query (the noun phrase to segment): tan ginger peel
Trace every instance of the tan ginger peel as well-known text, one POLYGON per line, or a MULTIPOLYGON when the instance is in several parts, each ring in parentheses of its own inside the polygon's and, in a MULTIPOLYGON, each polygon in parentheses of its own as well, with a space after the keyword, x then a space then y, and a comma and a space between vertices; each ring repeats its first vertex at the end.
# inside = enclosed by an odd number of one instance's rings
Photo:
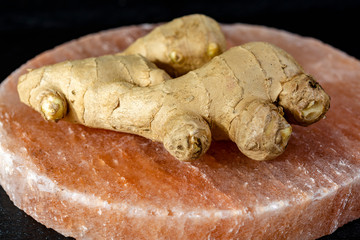
POLYGON ((43 114, 43 99, 50 91, 61 97, 56 102, 66 99, 68 112, 62 114, 57 112, 58 116, 66 115, 64 120, 83 124, 90 127, 101 128, 137 134, 153 140, 163 142, 166 149, 176 158, 183 161, 190 161, 198 158, 208 150, 212 139, 230 139, 236 143, 241 152, 254 160, 265 160, 277 157, 284 151, 291 134, 291 126, 283 116, 283 110, 288 119, 297 124, 308 125, 321 119, 328 110, 330 98, 313 78, 304 73, 302 68, 284 51, 268 43, 254 42, 233 48, 214 58, 207 64, 178 78, 172 79, 164 72, 141 56, 107 56, 74 61, 69 61, 33 70, 20 78, 18 89, 21 101, 43 114), (136 79, 130 76, 124 79, 120 73, 124 66, 129 67, 136 65, 138 60, 143 65, 146 73, 156 72, 160 79, 153 79, 158 83, 147 87, 140 87, 130 82, 136 79))

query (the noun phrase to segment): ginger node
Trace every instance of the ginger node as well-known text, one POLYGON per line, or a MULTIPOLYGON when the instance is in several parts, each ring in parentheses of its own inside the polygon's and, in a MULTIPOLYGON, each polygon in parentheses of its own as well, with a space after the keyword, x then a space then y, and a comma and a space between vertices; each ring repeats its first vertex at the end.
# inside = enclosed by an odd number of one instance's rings
POLYGON ((40 104, 41 106, 41 112, 43 116, 46 120, 53 121, 57 121, 61 119, 66 115, 67 111, 67 105, 66 101, 62 96, 62 95, 57 92, 47 91, 44 95, 42 100, 40 104))

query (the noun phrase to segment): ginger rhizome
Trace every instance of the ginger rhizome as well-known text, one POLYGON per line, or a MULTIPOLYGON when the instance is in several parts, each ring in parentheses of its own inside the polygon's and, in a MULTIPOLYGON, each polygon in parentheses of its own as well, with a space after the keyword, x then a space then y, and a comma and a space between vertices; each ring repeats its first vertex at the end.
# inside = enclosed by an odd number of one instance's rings
POLYGON ((265 160, 277 157, 284 151, 292 131, 291 127, 284 117, 284 113, 291 122, 302 125, 308 125, 321 119, 328 110, 330 98, 313 78, 305 73, 295 60, 284 51, 268 43, 256 42, 232 48, 222 54, 215 57, 202 67, 175 79, 170 79, 166 73, 140 56, 106 56, 74 61, 69 61, 33 70, 21 77, 18 86, 21 101, 37 110, 47 119, 59 120, 63 115, 65 120, 96 128, 101 128, 137 134, 153 140, 163 142, 165 148, 176 158, 183 161, 190 161, 198 158, 208 150, 212 139, 229 139, 235 142, 242 153, 255 160, 265 160), (139 78, 130 75, 124 80, 122 75, 126 68, 138 67, 137 61, 144 66, 143 82, 149 76, 156 76, 160 79, 151 79, 157 83, 143 88, 132 82, 139 78))
POLYGON ((169 73, 173 77, 182 75, 190 71, 200 67, 209 61, 215 56, 220 54, 226 50, 226 41, 224 36, 218 23, 213 19, 204 15, 198 14, 194 14, 175 19, 170 22, 157 27, 144 37, 138 39, 120 54, 140 54, 148 59, 159 67, 169 73))

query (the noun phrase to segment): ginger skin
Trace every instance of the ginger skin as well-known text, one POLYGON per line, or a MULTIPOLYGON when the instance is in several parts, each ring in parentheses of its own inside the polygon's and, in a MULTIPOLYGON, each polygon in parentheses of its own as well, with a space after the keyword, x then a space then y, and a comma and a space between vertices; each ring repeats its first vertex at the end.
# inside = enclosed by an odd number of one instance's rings
POLYGON ((115 77, 122 68, 118 61, 126 65, 127 58, 135 58, 140 62, 146 62, 145 58, 130 56, 106 56, 56 64, 31 71, 20 78, 18 89, 21 101, 42 113, 44 98, 50 92, 61 97, 56 102, 66 99, 68 112, 62 113, 56 111, 65 107, 58 107, 53 111, 47 109, 47 112, 54 112, 56 116, 64 116, 65 120, 96 128, 101 128, 136 134, 157 141, 163 142, 165 147, 173 156, 182 161, 191 161, 198 158, 208 150, 212 139, 229 139, 235 142, 242 153, 255 160, 265 160, 277 157, 284 151, 292 131, 290 125, 283 116, 283 110, 286 117, 296 124, 308 125, 321 119, 329 108, 330 98, 313 78, 305 73, 292 57, 282 50, 268 43, 255 42, 232 48, 220 55, 215 57, 206 65, 175 79, 169 79, 165 72, 148 63, 146 72, 156 72, 155 76, 161 76, 158 84, 147 87, 140 87, 115 77), (106 60, 115 61, 112 65, 105 64, 106 60))
POLYGON ((144 37, 138 39, 120 54, 140 54, 148 59, 173 77, 180 76, 198 68, 226 50, 226 41, 224 36, 218 23, 213 19, 204 15, 198 14, 194 14, 175 19, 170 22, 157 27, 144 37))

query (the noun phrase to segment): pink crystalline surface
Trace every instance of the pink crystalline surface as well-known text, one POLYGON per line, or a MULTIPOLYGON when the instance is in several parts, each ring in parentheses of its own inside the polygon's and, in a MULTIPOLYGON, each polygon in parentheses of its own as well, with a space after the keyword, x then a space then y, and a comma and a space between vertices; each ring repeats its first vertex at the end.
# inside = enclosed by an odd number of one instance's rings
POLYGON ((40 222, 68 236, 87 239, 170 239, 314 239, 332 232, 338 227, 360 216, 360 132, 360 62, 316 40, 265 27, 235 24, 222 26, 230 47, 250 41, 267 41, 275 44, 292 54, 306 70, 318 80, 332 98, 331 106, 326 119, 306 128, 294 126, 294 131, 286 152, 276 160, 259 162, 248 159, 239 152, 235 144, 228 142, 214 142, 206 155, 191 164, 179 162, 170 156, 161 145, 138 136, 84 127, 61 121, 57 124, 44 121, 39 114, 19 102, 16 87, 18 77, 28 69, 69 59, 77 59, 121 51, 138 37, 147 33, 154 26, 146 25, 120 28, 88 36, 68 43, 42 54, 24 65, 7 79, 0 87, 0 183, 16 205, 40 222))

